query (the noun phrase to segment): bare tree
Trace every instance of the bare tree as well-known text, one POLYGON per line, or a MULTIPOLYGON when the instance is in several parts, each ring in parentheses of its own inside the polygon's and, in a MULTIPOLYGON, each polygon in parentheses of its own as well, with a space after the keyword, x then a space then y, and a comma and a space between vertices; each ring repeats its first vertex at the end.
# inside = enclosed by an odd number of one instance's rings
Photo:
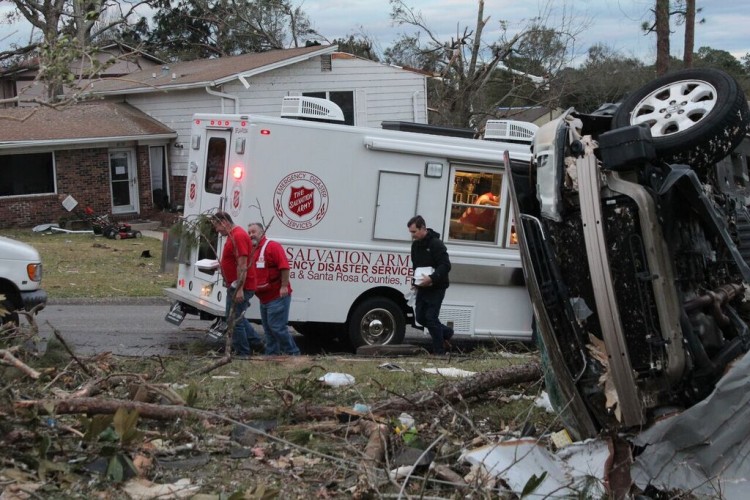
POLYGON ((684 49, 683 62, 685 68, 691 68, 693 64, 693 56, 695 36, 695 23, 696 9, 695 0, 685 0, 685 22, 684 49))
MULTIPOLYGON (((661 75, 669 71, 670 55, 670 20, 672 16, 676 17, 676 25, 684 25, 684 43, 683 66, 687 68, 693 67, 695 32, 696 16, 702 9, 696 7, 695 0, 678 0, 671 6, 669 0, 656 0, 655 7, 652 11, 654 15, 654 23, 643 22, 642 30, 648 34, 655 32, 657 37, 657 48, 656 69, 657 75, 661 75)), ((701 24, 706 21, 702 19, 697 23, 701 24)))
MULTIPOLYGON (((386 54, 386 60, 393 63, 401 63, 395 58, 404 57, 413 64, 406 64, 412 66, 416 62, 424 65, 420 68, 435 75, 431 82, 431 107, 435 112, 433 122, 447 125, 480 127, 482 119, 492 114, 498 100, 490 101, 484 98, 484 91, 497 75, 498 70, 511 70, 519 84, 535 80, 526 68, 513 68, 513 54, 523 51, 525 44, 532 44, 542 37, 537 36, 548 28, 544 27, 548 11, 528 23, 526 27, 508 38, 508 26, 506 22, 499 21, 502 34, 498 40, 488 42, 484 34, 491 17, 485 15, 485 0, 477 0, 476 20, 472 26, 458 27, 455 35, 448 40, 441 39, 429 25, 421 13, 408 6, 403 0, 390 0, 392 20, 398 25, 412 26, 418 30, 418 34, 404 34, 386 54)), ((568 20, 564 19, 558 29, 554 30, 556 40, 563 40, 558 49, 564 52, 583 28, 583 23, 576 27, 568 20)), ((542 76, 551 75, 562 66, 563 57, 552 57, 546 62, 555 61, 556 68, 546 67, 542 76)), ((510 88, 505 95, 510 98, 515 92, 510 88)), ((544 83, 539 79, 536 84, 540 86, 544 83)))
POLYGON ((0 61, 16 56, 34 53, 39 59, 39 70, 37 78, 45 84, 47 89, 47 100, 55 102, 62 93, 64 85, 70 85, 83 76, 80 69, 77 75, 72 67, 90 68, 92 75, 100 71, 102 63, 93 58, 93 42, 111 30, 130 22, 132 16, 140 6, 147 5, 153 0, 137 0, 125 2, 114 0, 46 0, 42 2, 31 0, 10 0, 17 11, 11 17, 22 18, 31 24, 37 35, 32 34, 32 42, 25 46, 0 53, 0 61))
POLYGON ((669 0, 656 0, 655 17, 655 28, 657 39, 656 75, 663 75, 669 70, 670 47, 669 6, 669 0))

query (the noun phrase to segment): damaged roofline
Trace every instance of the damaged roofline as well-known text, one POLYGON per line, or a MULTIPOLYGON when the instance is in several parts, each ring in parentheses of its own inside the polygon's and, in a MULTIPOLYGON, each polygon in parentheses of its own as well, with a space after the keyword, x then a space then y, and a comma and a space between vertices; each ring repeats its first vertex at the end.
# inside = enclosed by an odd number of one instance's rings
POLYGON ((324 49, 281 61, 245 72, 240 73, 232 76, 217 80, 217 84, 220 84, 239 79, 245 88, 249 90, 250 86, 247 78, 276 69, 300 62, 319 56, 333 53, 338 51, 338 45, 333 45, 324 49))
POLYGON ((249 71, 238 73, 225 77, 214 80, 172 85, 149 85, 125 89, 106 91, 96 91, 92 82, 90 89, 90 94, 104 96, 139 94, 157 92, 161 91, 166 92, 176 90, 185 90, 198 89, 208 87, 217 87, 229 82, 239 80, 245 88, 249 88, 250 85, 247 78, 316 57, 338 51, 338 45, 333 45, 324 49, 302 55, 257 68, 249 71))
POLYGON ((70 139, 31 140, 17 141, 0 142, 0 150, 13 149, 23 147, 43 147, 58 146, 87 145, 112 142, 137 141, 168 141, 177 138, 177 132, 169 134, 144 135, 106 137, 78 138, 70 139))

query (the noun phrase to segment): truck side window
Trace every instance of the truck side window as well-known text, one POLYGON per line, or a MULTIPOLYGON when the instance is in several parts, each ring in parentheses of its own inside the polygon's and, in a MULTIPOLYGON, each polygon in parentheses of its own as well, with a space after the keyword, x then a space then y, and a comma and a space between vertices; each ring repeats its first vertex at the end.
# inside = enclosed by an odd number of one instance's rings
POLYGON ((204 188, 207 193, 216 194, 221 194, 224 186, 225 166, 226 153, 227 149, 227 144, 225 138, 215 137, 211 137, 208 142, 206 161, 206 166, 204 188))
POLYGON ((456 170, 454 180, 450 218, 449 239, 475 241, 493 243, 498 243, 501 205, 500 195, 502 183, 502 174, 485 172, 456 170))

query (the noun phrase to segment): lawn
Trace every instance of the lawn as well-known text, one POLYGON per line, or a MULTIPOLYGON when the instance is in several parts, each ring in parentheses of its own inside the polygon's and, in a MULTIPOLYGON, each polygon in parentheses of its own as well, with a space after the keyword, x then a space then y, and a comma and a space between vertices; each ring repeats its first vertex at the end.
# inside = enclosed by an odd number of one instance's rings
POLYGON ((146 237, 135 239, 111 240, 94 234, 48 233, 35 233, 28 229, 0 230, 0 236, 5 236, 31 244, 40 252, 43 264, 43 287, 52 299, 138 297, 154 297, 163 296, 163 288, 174 286, 176 274, 161 272, 162 242, 155 238, 146 237))

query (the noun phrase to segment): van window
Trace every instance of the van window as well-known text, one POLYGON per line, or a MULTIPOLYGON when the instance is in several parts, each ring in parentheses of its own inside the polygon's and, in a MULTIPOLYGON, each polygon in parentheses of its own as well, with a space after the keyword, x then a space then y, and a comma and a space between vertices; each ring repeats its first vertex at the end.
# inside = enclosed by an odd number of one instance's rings
POLYGON ((459 240, 485 242, 497 244, 500 237, 501 203, 502 174, 477 171, 455 170, 450 217, 449 240, 459 240))
POLYGON ((213 194, 221 194, 224 186, 225 164, 226 159, 227 143, 226 139, 219 137, 211 137, 208 142, 206 162, 206 168, 204 186, 205 192, 213 194))

